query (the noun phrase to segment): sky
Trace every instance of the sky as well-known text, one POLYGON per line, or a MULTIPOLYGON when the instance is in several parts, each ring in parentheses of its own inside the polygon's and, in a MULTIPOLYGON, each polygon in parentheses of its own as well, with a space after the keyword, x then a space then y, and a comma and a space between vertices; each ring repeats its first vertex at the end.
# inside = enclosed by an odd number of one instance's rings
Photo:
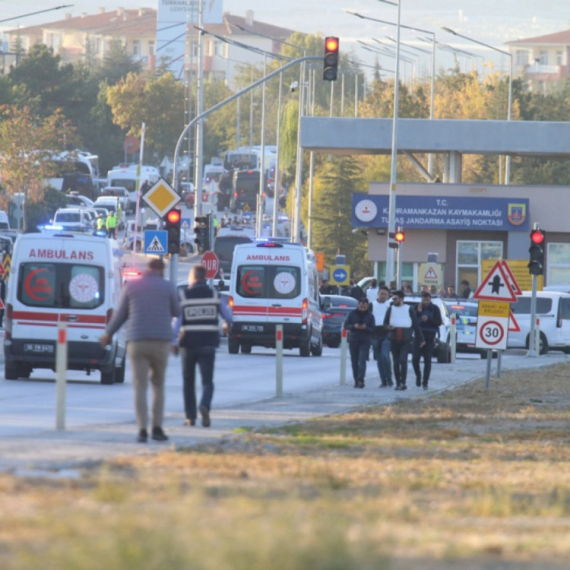
MULTIPOLYGON (((570 0, 402 0, 402 24, 437 32, 437 40, 482 55, 493 62, 498 69, 506 69, 507 63, 499 53, 483 49, 444 32, 439 28, 446 26, 475 39, 505 49, 504 42, 556 32, 570 27, 570 0)), ((371 17, 396 22, 397 8, 376 0, 224 0, 224 10, 237 15, 245 15, 246 10, 254 10, 254 19, 307 33, 320 32, 324 35, 335 35, 341 37, 341 49, 352 49, 359 59, 371 63, 375 56, 359 47, 357 39, 369 41, 374 37, 387 41, 386 36, 395 35, 395 27, 360 19, 344 12, 349 9, 371 17)), ((12 28, 63 19, 67 11, 76 16, 82 13, 95 14, 100 6, 110 11, 118 8, 157 7, 157 0, 27 0, 21 3, 10 0, 0 0, 0 20, 67 4, 74 6, 39 15, 22 18, 0 24, 0 28, 12 28)), ((419 44, 415 32, 405 32, 401 40, 419 44)), ((458 62, 464 66, 481 65, 482 58, 463 61, 458 62)), ((420 67, 429 65, 426 55, 426 62, 420 62, 420 67)))

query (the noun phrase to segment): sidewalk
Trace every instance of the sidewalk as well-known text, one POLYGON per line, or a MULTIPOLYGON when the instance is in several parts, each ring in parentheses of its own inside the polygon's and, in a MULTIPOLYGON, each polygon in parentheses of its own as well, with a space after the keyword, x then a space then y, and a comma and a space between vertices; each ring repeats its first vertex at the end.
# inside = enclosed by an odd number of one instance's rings
MULTIPOLYGON (((71 476, 69 470, 85 467, 106 459, 123 455, 146 455, 169 449, 185 448, 223 438, 238 437, 239 432, 265 427, 274 427, 292 422, 304 421, 312 417, 343 413, 361 406, 385 405, 406 398, 423 398, 485 376, 486 361, 472 360, 467 368, 464 361, 445 366, 445 373, 440 375, 427 392, 415 387, 413 380, 405 392, 396 392, 392 389, 378 389, 377 371, 370 367, 365 390, 354 390, 351 380, 346 386, 332 384, 326 388, 298 394, 285 394, 282 399, 273 398, 241 405, 212 409, 212 427, 207 429, 200 427, 187 427, 182 425, 184 419, 182 414, 167 414, 163 425, 171 440, 166 443, 150 442, 146 445, 135 443, 134 421, 93 425, 89 429, 45 430, 39 432, 31 426, 23 431, 18 425, 18 435, 10 434, 9 418, 3 419, 0 413, 0 470, 23 475, 48 471, 55 475, 71 476)), ((503 370, 540 368, 562 362, 570 362, 570 357, 560 353, 553 353, 537 358, 525 358, 522 353, 503 357, 503 370)), ((489 398, 493 398, 493 385, 501 380, 495 377, 496 363, 494 359, 489 398)))

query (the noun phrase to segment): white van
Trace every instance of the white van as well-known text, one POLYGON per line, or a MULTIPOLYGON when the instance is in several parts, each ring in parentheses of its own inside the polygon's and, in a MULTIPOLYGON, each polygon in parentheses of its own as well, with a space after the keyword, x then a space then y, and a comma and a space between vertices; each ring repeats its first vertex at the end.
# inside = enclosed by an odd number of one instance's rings
POLYGON ((275 347, 276 325, 283 324, 283 348, 299 348, 301 356, 320 356, 322 352, 322 317, 319 309, 318 276, 315 263, 302 245, 264 241, 257 243, 248 243, 235 246, 231 274, 229 303, 233 316, 233 324, 228 340, 229 354, 236 354, 241 346, 241 353, 250 353, 253 346, 275 347))
POLYGON ((15 245, 6 296, 6 316, 4 350, 6 379, 27 378, 35 368, 55 369, 57 331, 59 322, 67 322, 68 356, 68 370, 101 370, 101 384, 123 383, 125 371, 125 348, 124 336, 121 332, 114 336, 113 343, 104 349, 98 342, 117 305, 121 286, 120 258, 116 253, 117 244, 114 240, 83 234, 59 233, 33 233, 20 235, 15 245))
MULTIPOLYGON (((536 307, 536 315, 540 320, 540 354, 546 354, 550 349, 561 350, 566 353, 570 353, 570 294, 566 293, 549 291, 537 292, 536 307)), ((528 348, 531 322, 531 292, 523 292, 522 296, 518 297, 517 302, 510 305, 521 332, 508 332, 508 348, 528 348)))

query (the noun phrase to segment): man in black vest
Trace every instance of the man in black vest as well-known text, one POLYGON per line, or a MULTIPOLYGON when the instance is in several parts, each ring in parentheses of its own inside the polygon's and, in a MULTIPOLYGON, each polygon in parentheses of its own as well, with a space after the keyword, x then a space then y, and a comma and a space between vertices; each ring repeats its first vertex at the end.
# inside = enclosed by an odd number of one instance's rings
POLYGON ((210 410, 214 390, 213 377, 216 348, 219 346, 219 333, 218 318, 220 314, 224 320, 224 329, 228 328, 232 320, 231 312, 225 304, 221 304, 217 293, 206 284, 206 269, 201 265, 196 265, 189 272, 189 286, 184 292, 184 296, 181 300, 182 312, 175 327, 174 353, 177 354, 179 348, 182 360, 183 376, 183 391, 186 420, 185 425, 195 425, 197 415, 195 386, 196 364, 200 369, 203 389, 199 409, 204 427, 210 427, 210 410))

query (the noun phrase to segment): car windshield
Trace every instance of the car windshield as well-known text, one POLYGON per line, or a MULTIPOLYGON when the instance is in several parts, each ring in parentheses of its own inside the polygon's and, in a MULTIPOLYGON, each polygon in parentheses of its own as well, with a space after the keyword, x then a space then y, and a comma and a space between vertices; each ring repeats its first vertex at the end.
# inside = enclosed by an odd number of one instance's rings
POLYGON ((466 317, 477 317, 478 311, 478 305, 467 305, 452 303, 446 303, 448 309, 450 313, 455 314, 466 317))
POLYGON ((56 223, 78 223, 81 221, 81 217, 79 213, 67 212, 60 212, 56 214, 56 223))

